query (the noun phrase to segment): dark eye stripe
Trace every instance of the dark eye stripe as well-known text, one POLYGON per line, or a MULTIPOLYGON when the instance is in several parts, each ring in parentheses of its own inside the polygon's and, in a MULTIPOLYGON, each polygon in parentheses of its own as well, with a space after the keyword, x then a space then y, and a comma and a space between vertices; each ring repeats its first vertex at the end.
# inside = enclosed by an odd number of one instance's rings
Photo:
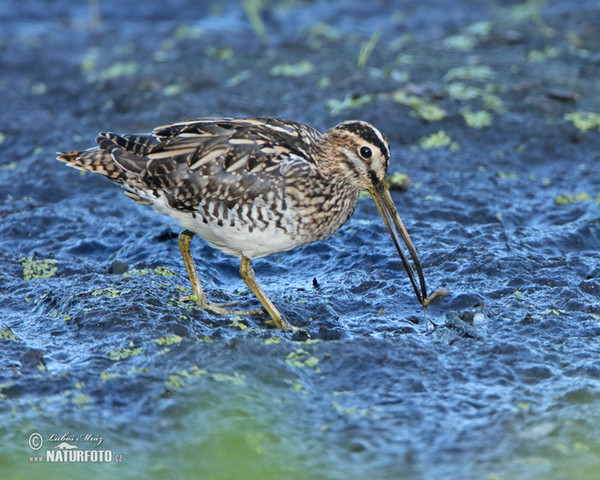
POLYGON ((380 149, 382 155, 387 159, 390 154, 387 145, 382 141, 377 133, 373 131, 373 128, 360 122, 348 122, 344 124, 344 129, 357 135, 364 139, 366 141, 380 149))

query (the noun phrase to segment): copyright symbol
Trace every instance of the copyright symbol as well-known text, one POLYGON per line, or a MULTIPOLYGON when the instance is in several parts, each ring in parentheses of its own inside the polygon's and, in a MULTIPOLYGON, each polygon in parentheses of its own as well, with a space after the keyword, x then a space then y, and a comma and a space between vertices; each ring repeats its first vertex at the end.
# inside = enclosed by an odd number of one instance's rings
POLYGON ((40 449, 42 447, 43 443, 43 439, 42 435, 36 432, 30 435, 28 442, 31 449, 36 451, 40 449))

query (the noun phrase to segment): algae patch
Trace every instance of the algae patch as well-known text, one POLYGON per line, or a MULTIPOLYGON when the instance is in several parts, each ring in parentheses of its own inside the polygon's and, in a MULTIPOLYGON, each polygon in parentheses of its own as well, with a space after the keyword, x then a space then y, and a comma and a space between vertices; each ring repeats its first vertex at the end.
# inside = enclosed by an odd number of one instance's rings
POLYGON ((233 372, 233 375, 229 375, 221 373, 215 373, 210 375, 213 380, 219 382, 223 382, 228 383, 232 385, 237 385, 237 386, 245 384, 245 376, 238 372, 233 372))
POLYGON ((391 175, 386 177, 387 185, 390 190, 399 191, 403 191, 407 190, 411 182, 411 181, 407 174, 399 172, 396 172, 391 175))
POLYGON ((201 37, 204 33, 203 29, 197 26, 193 25, 184 24, 177 27, 174 32, 174 36, 181 39, 197 39, 201 37))
POLYGON ((142 350, 140 346, 137 348, 128 348, 116 349, 108 351, 107 354, 111 360, 116 361, 120 361, 128 358, 133 356, 141 354, 142 350))
POLYGON ((163 94, 166 96, 175 96, 180 94, 186 90, 188 85, 182 82, 180 83, 173 83, 165 86, 163 90, 163 94))
POLYGON ((252 331, 252 330, 256 331, 258 329, 254 329, 248 326, 245 323, 244 324, 238 316, 231 321, 230 326, 239 328, 240 330, 245 332, 248 331, 252 331))
POLYGON ((465 121, 468 126, 473 128, 478 129, 489 127, 492 125, 492 117, 490 113, 484 110, 474 112, 468 109, 461 113, 465 121))
POLYGON ((173 374, 169 375, 169 376, 166 382, 166 386, 175 389, 179 389, 183 387, 189 379, 201 377, 207 373, 206 370, 202 369, 197 366, 193 366, 188 369, 185 369, 173 374))
POLYGON ((374 101, 376 95, 372 94, 360 95, 356 95, 348 94, 343 100, 331 99, 326 102, 326 105, 330 112, 331 116, 337 116, 343 112, 350 109, 356 108, 360 106, 368 104, 374 101))
POLYGON ((123 273, 123 277, 133 277, 134 275, 138 276, 147 275, 153 275, 166 277, 170 277, 176 275, 172 270, 165 266, 161 266, 151 269, 152 268, 137 269, 133 268, 123 273))
POLYGON ((576 128, 583 132, 587 132, 587 131, 592 129, 596 129, 600 130, 600 114, 594 112, 584 111, 579 111, 568 114, 565 114, 564 119, 573 123, 576 128))
POLYGON ((452 82, 445 86, 447 94, 456 99, 461 100, 473 100, 479 97, 482 93, 482 89, 460 82, 452 82))
POLYGON ((588 202, 592 200, 591 196, 586 192, 581 192, 577 194, 563 194, 555 196, 555 203, 559 205, 567 205, 571 204, 584 202, 588 202))
POLYGON ((486 81, 491 79, 495 76, 495 72, 488 66, 484 65, 469 65, 471 66, 456 67, 452 68, 444 75, 443 80, 449 82, 460 79, 465 80, 486 81))
POLYGON ((120 296, 121 292, 118 290, 112 287, 105 287, 107 288, 102 288, 92 291, 91 295, 94 297, 105 295, 110 298, 115 298, 120 296))
POLYGON ((21 341, 18 337, 17 338, 9 327, 5 327, 1 329, 0 330, 0 340, 19 342, 21 341))
POLYGON ((81 394, 74 397, 73 398, 73 403, 80 405, 85 405, 91 402, 91 398, 87 395, 83 394, 81 394))
POLYGON ((450 150, 455 151, 460 149, 460 145, 456 142, 451 139, 451 137, 442 130, 439 131, 428 136, 424 137, 419 140, 419 146, 424 150, 430 150, 446 148, 450 148, 450 150))
POLYGON ((101 372, 100 376, 102 381, 102 382, 106 382, 112 379, 119 378, 121 377, 121 374, 116 372, 101 372))
POLYGON ((294 392, 300 392, 304 394, 309 394, 309 391, 298 381, 291 380, 287 379, 284 379, 284 382, 289 385, 294 392))
POLYGON ((429 122, 439 121, 445 118, 447 114, 447 112, 436 104, 427 102, 415 95, 408 95, 402 91, 398 91, 393 94, 393 100, 397 103, 408 106, 412 109, 411 115, 429 122))
POLYGON ((322 22, 318 22, 307 29, 305 33, 306 37, 305 44, 311 49, 316 51, 322 49, 325 44, 339 41, 342 37, 342 32, 336 27, 322 22))
POLYGON ((140 66, 137 62, 133 61, 124 61, 120 62, 116 62, 99 73, 99 79, 104 81, 111 80, 135 74, 139 70, 140 66))
POLYGON ((276 65, 270 69, 270 75, 272 76, 297 77, 306 75, 311 73, 314 69, 313 63, 307 60, 304 60, 294 64, 284 63, 276 65))
POLYGON ((488 21, 482 21, 473 24, 464 29, 461 33, 449 36, 442 41, 442 45, 446 48, 454 50, 465 51, 471 50, 478 45, 483 40, 488 39, 492 29, 492 23, 488 21))
POLYGON ((156 340, 156 343, 161 346, 165 346, 170 345, 177 344, 182 342, 183 338, 177 335, 173 334, 169 334, 156 340))
POLYGON ((37 260, 31 257, 22 258, 20 262, 23 267, 23 276, 26 281, 37 279, 48 278, 54 276, 58 268, 56 265, 57 261, 53 259, 41 259, 37 260))
POLYGON ((291 366, 297 368, 302 368, 307 367, 314 368, 316 372, 320 371, 318 366, 319 362, 319 359, 303 349, 299 349, 289 353, 285 358, 286 363, 291 366))
POLYGON ((549 46, 542 50, 532 50, 528 52, 527 56, 528 62, 538 63, 543 62, 550 59, 557 58, 559 55, 559 51, 553 47, 549 46))
POLYGON ((516 179, 519 177, 518 173, 502 171, 498 171, 497 173, 497 177, 501 179, 516 179))

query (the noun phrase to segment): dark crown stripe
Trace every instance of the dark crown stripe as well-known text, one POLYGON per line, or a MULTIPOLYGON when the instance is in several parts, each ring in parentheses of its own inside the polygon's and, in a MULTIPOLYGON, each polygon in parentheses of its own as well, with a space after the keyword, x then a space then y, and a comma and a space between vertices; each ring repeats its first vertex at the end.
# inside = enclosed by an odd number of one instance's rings
POLYGON ((382 154, 385 158, 389 158, 390 154, 389 150, 387 146, 381 139, 373 129, 372 127, 361 122, 348 122, 344 124, 344 129, 357 135, 373 145, 379 148, 382 154))

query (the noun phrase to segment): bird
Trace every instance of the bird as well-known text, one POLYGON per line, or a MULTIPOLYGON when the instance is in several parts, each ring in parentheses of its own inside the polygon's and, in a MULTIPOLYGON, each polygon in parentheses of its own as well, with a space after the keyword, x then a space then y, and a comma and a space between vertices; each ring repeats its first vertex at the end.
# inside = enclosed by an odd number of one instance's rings
POLYGON ((58 152, 57 159, 76 169, 101 174, 122 187, 126 195, 139 204, 150 205, 158 212, 173 217, 183 229, 179 235, 179 247, 190 281, 192 294, 181 299, 194 301, 200 308, 218 314, 257 314, 263 310, 240 311, 229 309, 232 304, 216 304, 208 301, 200 282, 190 250, 193 235, 198 235, 214 247, 241 260, 240 275, 270 316, 268 323, 283 330, 298 330, 287 321, 257 282, 251 260, 286 251, 328 238, 350 218, 357 206, 360 192, 366 190, 371 194, 391 236, 418 300, 425 310, 433 298, 443 294, 438 291, 428 298, 422 266, 412 242, 397 212, 386 184, 386 177, 391 155, 388 139, 370 123, 359 120, 344 121, 322 133, 307 124, 275 117, 231 118, 202 117, 155 127, 151 133, 133 134, 99 133, 96 139, 97 146, 85 150, 58 152), (407 257, 401 243, 409 250, 407 257))

